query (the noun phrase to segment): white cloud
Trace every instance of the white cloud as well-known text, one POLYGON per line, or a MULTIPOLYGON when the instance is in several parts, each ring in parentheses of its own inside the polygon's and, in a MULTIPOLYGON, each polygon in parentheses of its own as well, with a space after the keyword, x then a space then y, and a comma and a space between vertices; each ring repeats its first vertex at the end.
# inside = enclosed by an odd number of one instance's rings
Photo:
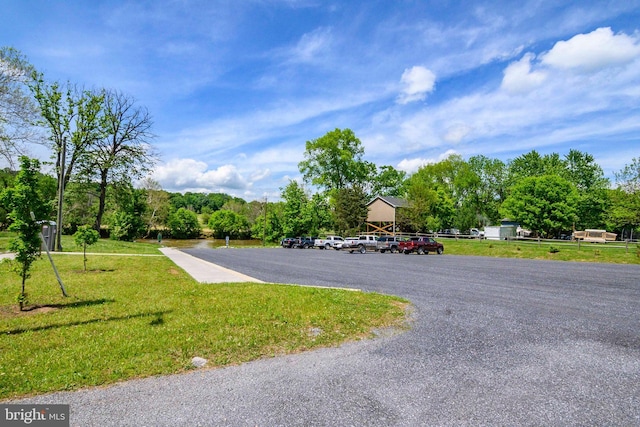
POLYGON ((319 56, 323 56, 325 52, 327 52, 331 43, 331 29, 327 28, 319 28, 311 32, 304 34, 300 39, 297 44, 289 53, 291 61, 304 63, 315 62, 319 56))
POLYGON ((406 159, 406 158, 399 162, 396 168, 399 170, 406 172, 410 174, 415 172, 421 167, 427 164, 436 162, 432 159, 416 158, 410 159, 406 159))
POLYGON ((512 94, 524 94, 540 86, 545 81, 547 74, 542 71, 531 71, 531 61, 535 58, 533 54, 527 52, 520 61, 512 63, 505 69, 501 87, 508 92, 512 94))
POLYGON ((445 141, 456 144, 462 141, 465 137, 471 133, 472 129, 471 127, 463 123, 455 123, 448 128, 446 133, 443 137, 445 141))
POLYGON ((614 35, 610 27, 599 28, 589 34, 579 34, 566 41, 558 41, 547 54, 542 57, 542 64, 561 69, 574 69, 592 72, 608 67, 625 65, 632 61, 640 55, 640 47, 636 38, 623 34, 614 35))
POLYGON ((238 172, 234 165, 223 165, 214 170, 208 170, 208 165, 203 162, 191 159, 176 159, 157 167, 153 174, 153 178, 160 183, 163 188, 169 191, 191 191, 214 192, 222 190, 239 190, 244 189, 250 186, 242 176, 238 172))
POLYGON ((400 170, 404 171, 410 174, 414 173, 423 166, 430 164, 434 164, 446 159, 450 156, 458 153, 454 150, 450 149, 439 155, 435 158, 428 159, 424 158, 418 158, 408 159, 406 158, 399 162, 396 168, 400 170))
POLYGON ((415 66, 404 71, 401 78, 401 82, 404 86, 402 93, 398 98, 397 102, 401 104, 406 104, 415 101, 420 101, 425 99, 426 95, 434 90, 436 75, 430 70, 421 66, 415 66))

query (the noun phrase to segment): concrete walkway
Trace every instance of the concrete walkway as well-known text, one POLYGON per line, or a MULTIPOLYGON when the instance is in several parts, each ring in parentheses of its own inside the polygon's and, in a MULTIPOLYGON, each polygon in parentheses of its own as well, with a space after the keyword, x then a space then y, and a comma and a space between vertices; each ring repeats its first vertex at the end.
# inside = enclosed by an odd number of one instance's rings
POLYGON ((214 283, 237 282, 248 282, 265 283, 257 279, 251 277, 217 265, 192 256, 174 248, 164 247, 159 250, 174 262, 178 266, 184 270, 200 283, 214 283))

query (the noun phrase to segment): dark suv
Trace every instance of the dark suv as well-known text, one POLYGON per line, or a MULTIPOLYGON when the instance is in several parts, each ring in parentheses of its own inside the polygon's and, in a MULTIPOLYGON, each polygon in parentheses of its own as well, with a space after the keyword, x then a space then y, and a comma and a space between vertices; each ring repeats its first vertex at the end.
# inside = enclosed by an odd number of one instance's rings
POLYGON ((377 248, 380 253, 385 253, 383 252, 388 251, 394 253, 398 252, 399 242, 407 238, 406 237, 400 236, 383 236, 378 239, 377 244, 377 248))
POLYGON ((284 248, 292 248, 295 244, 297 241, 297 239, 295 238, 290 237, 286 237, 281 240, 281 246, 284 248))
POLYGON ((305 249, 309 248, 313 248, 315 244, 315 241, 316 237, 298 237, 292 247, 305 249))

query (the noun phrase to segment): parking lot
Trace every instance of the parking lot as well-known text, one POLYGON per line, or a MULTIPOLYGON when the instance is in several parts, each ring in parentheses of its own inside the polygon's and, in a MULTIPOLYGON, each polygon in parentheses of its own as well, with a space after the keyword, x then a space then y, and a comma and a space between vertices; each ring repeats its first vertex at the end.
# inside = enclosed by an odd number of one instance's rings
MULTIPOLYGON (((357 253, 351 254, 339 251, 268 249, 211 250, 190 248, 189 253, 267 282, 350 287, 408 297, 414 305, 412 330, 404 334, 302 357, 303 362, 271 361, 276 365, 292 364, 289 372, 278 371, 288 386, 277 386, 272 401, 260 403, 260 410, 267 414, 279 413, 278 420, 284 424, 309 425, 344 425, 346 419, 356 425, 640 425, 640 266, 636 266, 452 256, 357 253)), ((259 384, 271 383, 266 373, 259 384)))
POLYGON ((108 387, 35 397, 25 400, 34 403, 69 403, 75 425, 160 426, 473 426, 640 426, 640 266, 557 262, 443 255, 364 254, 305 249, 225 249, 191 248, 185 252, 266 282, 355 288, 403 296, 413 302, 410 331, 383 331, 378 338, 304 353, 267 358, 232 367, 130 381, 108 387))

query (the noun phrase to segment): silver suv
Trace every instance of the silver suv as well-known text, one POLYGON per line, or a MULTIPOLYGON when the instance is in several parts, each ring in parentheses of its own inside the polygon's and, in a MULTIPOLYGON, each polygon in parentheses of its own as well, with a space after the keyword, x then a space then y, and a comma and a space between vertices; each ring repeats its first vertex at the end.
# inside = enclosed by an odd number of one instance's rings
POLYGON ((380 253, 385 253, 383 252, 388 251, 394 253, 398 252, 399 242, 407 238, 403 236, 383 236, 378 239, 377 244, 377 248, 380 253))

